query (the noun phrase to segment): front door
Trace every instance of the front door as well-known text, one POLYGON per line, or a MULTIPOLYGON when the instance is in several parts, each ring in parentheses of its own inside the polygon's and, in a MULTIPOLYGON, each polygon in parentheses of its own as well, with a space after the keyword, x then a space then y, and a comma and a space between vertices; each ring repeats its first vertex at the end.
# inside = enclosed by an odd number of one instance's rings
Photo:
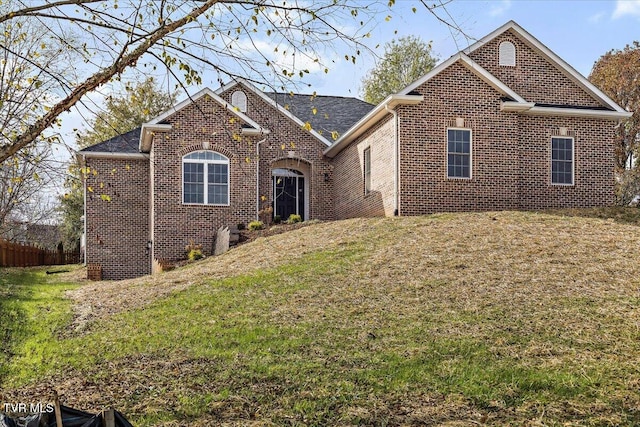
POLYGON ((273 171, 274 205, 274 216, 278 215, 282 221, 286 221, 291 214, 299 214, 304 221, 305 186, 304 177, 300 172, 290 169, 276 169, 273 171))

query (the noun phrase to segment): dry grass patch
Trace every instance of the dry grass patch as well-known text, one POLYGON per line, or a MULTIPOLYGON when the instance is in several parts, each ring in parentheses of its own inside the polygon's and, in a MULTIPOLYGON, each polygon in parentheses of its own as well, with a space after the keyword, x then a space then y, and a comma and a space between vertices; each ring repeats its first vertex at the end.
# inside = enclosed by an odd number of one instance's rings
MULTIPOLYGON (((614 210, 617 219, 593 218, 604 213, 477 213, 408 218, 362 219, 318 224, 282 235, 263 238, 218 257, 151 278, 88 285, 74 297, 86 295, 96 321, 82 336, 61 340, 60 370, 46 380, 49 385, 59 384, 68 401, 81 407, 114 405, 141 425, 472 425, 586 425, 640 425, 640 372, 636 366, 640 353, 640 269, 637 234, 639 230, 631 212, 614 210), (77 392, 92 389, 99 383, 105 393, 77 392), (105 307, 99 304, 112 299, 118 302, 105 307)), ((10 393, 38 396, 38 386, 30 387, 10 393)))

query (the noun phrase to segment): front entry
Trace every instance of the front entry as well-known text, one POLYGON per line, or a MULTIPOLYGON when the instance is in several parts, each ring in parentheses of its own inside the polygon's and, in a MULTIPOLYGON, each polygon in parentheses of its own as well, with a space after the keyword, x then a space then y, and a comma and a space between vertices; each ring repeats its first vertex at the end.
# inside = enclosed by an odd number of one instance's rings
POLYGON ((278 215, 282 221, 286 221, 291 214, 299 214, 304 221, 305 215, 304 209, 305 203, 305 183, 303 173, 292 169, 283 169, 281 168, 273 170, 272 174, 273 178, 274 210, 274 216, 278 215))

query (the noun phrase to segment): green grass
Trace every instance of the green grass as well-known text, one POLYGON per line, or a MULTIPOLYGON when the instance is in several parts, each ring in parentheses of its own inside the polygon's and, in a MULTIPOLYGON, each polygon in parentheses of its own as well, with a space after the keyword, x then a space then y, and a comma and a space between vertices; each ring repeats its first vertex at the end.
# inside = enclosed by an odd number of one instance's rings
POLYGON ((20 378, 30 378, 42 372, 42 368, 59 357, 50 353, 51 346, 57 347, 58 341, 57 335, 68 325, 71 319, 71 302, 64 297, 64 292, 77 286, 69 283, 57 282, 55 275, 48 276, 45 269, 11 269, 0 269, 0 340, 3 344, 0 350, 0 384, 6 383, 5 378, 9 375, 13 381, 19 382, 20 378))
MULTIPOLYGON (((47 321, 39 320, 27 328, 11 327, 12 341, 0 402, 30 390, 35 400, 40 389, 31 381, 57 386, 78 408, 99 410, 101 405, 115 406, 136 425, 337 425, 572 425, 599 426, 640 424, 640 372, 636 366, 640 356, 640 265, 637 261, 637 224, 628 213, 612 211, 622 221, 553 213, 501 213, 441 215, 431 217, 362 220, 318 224, 283 235, 262 239, 228 253, 161 276, 123 285, 118 291, 133 298, 147 286, 160 287, 188 279, 192 286, 98 318, 81 334, 58 333, 70 321, 68 301, 61 298, 65 284, 43 285, 28 291, 32 299, 55 300, 47 321), (265 256, 271 256, 267 267, 253 268, 265 256), (32 349, 42 343, 49 349, 38 355, 32 349), (231 269, 238 261, 246 264, 243 268, 231 269), (86 391, 100 389, 100 397, 86 391)), ((35 317, 15 288, 6 287, 24 314, 11 319, 35 317)), ((100 302, 99 284, 93 291, 100 302)))

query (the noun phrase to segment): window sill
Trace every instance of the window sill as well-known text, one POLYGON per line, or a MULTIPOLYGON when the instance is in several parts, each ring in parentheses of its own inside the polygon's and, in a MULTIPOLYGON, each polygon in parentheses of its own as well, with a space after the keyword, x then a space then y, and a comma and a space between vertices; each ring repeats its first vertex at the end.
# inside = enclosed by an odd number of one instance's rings
POLYGON ((200 206, 219 207, 228 207, 231 205, 229 204, 215 204, 195 203, 184 203, 183 201, 182 205, 185 206, 200 206))

